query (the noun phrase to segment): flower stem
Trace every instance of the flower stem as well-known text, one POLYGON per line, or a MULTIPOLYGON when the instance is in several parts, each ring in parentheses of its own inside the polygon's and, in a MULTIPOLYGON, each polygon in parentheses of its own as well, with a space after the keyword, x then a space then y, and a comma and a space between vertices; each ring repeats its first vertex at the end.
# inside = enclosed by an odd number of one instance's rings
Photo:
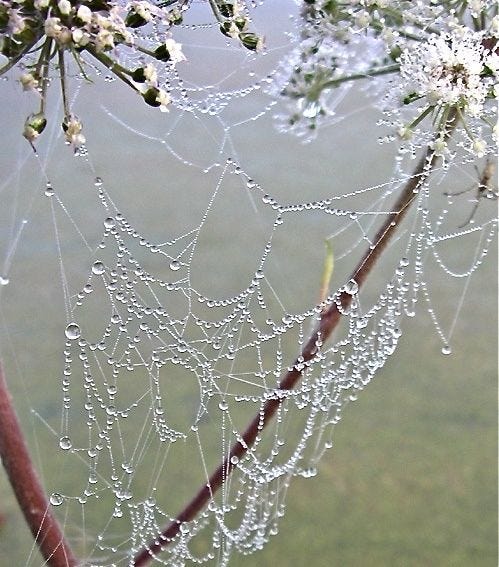
POLYGON ((27 44, 23 50, 16 56, 9 59, 7 63, 2 67, 0 67, 0 76, 1 76, 16 65, 35 45, 39 40, 37 37, 37 39, 27 44))
POLYGON ((133 89, 133 90, 138 91, 137 87, 131 80, 126 77, 126 74, 130 74, 130 71, 122 66, 106 55, 104 53, 96 51, 93 47, 87 46, 86 51, 99 61, 105 66, 120 79, 133 89))
POLYGON ((63 49, 58 49, 58 58, 60 75, 61 89, 64 114, 66 120, 70 114, 68 105, 66 87, 66 73, 64 57, 64 53, 63 49))
POLYGON ((397 64, 393 64, 388 66, 377 69, 373 69, 362 73, 357 73, 349 75, 342 76, 335 79, 332 79, 323 83, 322 88, 330 88, 335 87, 340 84, 346 82, 360 79, 364 79, 387 74, 393 73, 399 71, 401 65, 397 64))
MULTIPOLYGON (((251 421, 238 441, 234 443, 228 455, 202 486, 194 497, 171 523, 134 558, 132 565, 136 567, 143 567, 153 560, 155 556, 168 546, 179 532, 181 525, 194 519, 213 497, 215 493, 224 483, 236 466, 234 463, 243 457, 273 417, 285 397, 267 400, 260 412, 251 421)), ((433 150, 428 146, 393 207, 375 236, 372 247, 367 250, 351 276, 360 289, 377 263, 399 225, 404 218, 422 186, 426 182, 438 159, 433 150)), ((319 345, 328 340, 340 322, 343 313, 351 304, 353 296, 346 292, 341 292, 339 299, 323 312, 316 328, 304 346, 300 356, 284 376, 279 384, 279 391, 292 390, 301 379, 303 366, 315 358, 319 351, 319 345)), ((450 136, 457 123, 457 113, 453 110, 448 117, 446 137, 450 136)))
POLYGON ((15 412, 0 363, 0 457, 19 505, 36 543, 45 560, 45 564, 51 567, 76 567, 78 563, 64 537, 61 529, 52 511, 31 460, 18 419, 15 412))

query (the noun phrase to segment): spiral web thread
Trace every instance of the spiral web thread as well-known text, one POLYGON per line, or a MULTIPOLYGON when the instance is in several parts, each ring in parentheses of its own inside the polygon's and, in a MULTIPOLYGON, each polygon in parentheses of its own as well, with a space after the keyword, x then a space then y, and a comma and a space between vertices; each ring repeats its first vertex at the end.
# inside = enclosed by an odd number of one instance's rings
MULTIPOLYGON (((267 400, 283 399, 274 419, 242 458, 233 458, 234 471, 198 518, 181 525, 179 534, 155 560, 170 566, 199 563, 227 564, 232 553, 248 554, 260 549, 278 530, 290 481, 294 476, 313 477, 323 453, 332 447, 334 429, 348 403, 354 400, 396 350, 404 320, 414 316, 419 302, 427 307, 445 354, 450 354, 450 341, 468 283, 486 255, 496 233, 496 220, 484 217, 458 229, 463 201, 451 196, 439 202, 439 215, 434 214, 435 191, 442 197, 446 169, 439 169, 420 189, 411 218, 392 249, 398 258, 389 263, 384 280, 378 282, 379 293, 364 297, 354 280, 341 279, 350 269, 352 256, 359 256, 371 242, 378 222, 390 211, 390 202, 411 175, 411 159, 399 159, 390 181, 311 201, 289 200, 274 196, 258 183, 258 171, 243 164, 248 151, 234 134, 252 122, 271 120, 277 100, 260 92, 263 85, 272 85, 278 60, 287 52, 281 38, 274 50, 270 45, 266 70, 248 73, 257 60, 240 55, 240 74, 225 74, 220 81, 203 84, 183 79, 180 68, 169 81, 176 105, 165 132, 158 134, 136 125, 103 102, 104 113, 116 129, 165 151, 165 173, 173 162, 192 172, 205 200, 194 210, 184 230, 172 230, 167 240, 157 241, 114 203, 105 175, 101 178, 91 150, 81 149, 79 159, 83 165, 87 200, 93 199, 102 233, 98 244, 65 200, 63 182, 52 182, 51 154, 57 143, 51 139, 46 156, 38 159, 55 235, 66 320, 60 430, 52 429, 59 439, 59 450, 75 475, 70 489, 55 489, 50 504, 66 510, 68 533, 89 565, 126 565, 172 521, 188 497, 226 457, 250 418, 262 411, 267 400), (283 244, 304 218, 312 235, 317 230, 334 244, 336 266, 330 296, 317 299, 323 245, 314 237, 302 263, 307 296, 294 302, 286 292, 286 264, 295 260, 283 244), (343 314, 341 333, 323 345, 311 362, 296 362, 303 378, 293 391, 279 390, 279 381, 300 352, 322 314, 345 291, 354 298, 343 314), (240 208, 253 229, 251 246, 243 237, 238 244, 250 248, 254 256, 241 262, 233 248, 223 258, 227 241, 238 236, 223 231, 219 257, 202 244, 223 223, 226 198, 231 203, 225 214, 236 214, 240 208), (429 266, 436 264, 447 279, 464 280, 451 323, 445 328, 432 301, 429 266), (203 126, 209 150, 192 158, 176 147, 176 135, 192 121, 203 126), (87 254, 83 277, 74 279, 66 267, 70 249, 64 241, 63 219, 87 254), (464 270, 449 268, 442 246, 463 238, 474 238, 473 254, 464 270), (224 270, 234 271, 238 272, 230 293, 224 292, 224 270)), ((9 285, 8 273, 37 194, 29 202, 17 197, 12 226, 0 284, 9 285)), ((290 245, 300 262, 297 247, 308 240, 306 230, 290 245)), ((464 157, 459 166, 472 184, 477 182, 464 157)), ((226 46, 220 51, 233 58, 235 48, 226 46)), ((167 179, 173 194, 176 180, 167 179)), ((190 32, 204 27, 194 23, 190 32)))

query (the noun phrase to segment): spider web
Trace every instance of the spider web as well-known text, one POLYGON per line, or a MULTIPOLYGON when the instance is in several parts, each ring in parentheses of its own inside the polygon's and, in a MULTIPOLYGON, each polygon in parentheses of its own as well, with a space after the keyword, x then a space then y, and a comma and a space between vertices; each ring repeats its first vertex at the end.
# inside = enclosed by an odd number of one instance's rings
MULTIPOLYGON (((198 487, 206 485, 213 470, 228 456, 247 424, 271 399, 281 400, 275 416, 243 457, 232 459, 233 471, 197 519, 181 524, 178 535, 154 561, 170 566, 199 563, 227 564, 233 553, 249 554, 262 548, 277 529, 285 511, 287 490, 293 476, 313 477, 323 453, 333 446, 333 433, 346 405, 354 400, 396 350, 405 320, 422 310, 430 314, 444 354, 450 354, 452 337, 471 277, 483 261, 496 234, 496 222, 487 206, 479 206, 472 222, 462 227, 477 192, 452 197, 456 179, 473 189, 478 177, 465 157, 456 158, 452 169, 438 168, 422 185, 417 200, 368 289, 360 291, 349 275, 366 248, 374 245, 374 234, 415 167, 410 155, 395 159, 393 146, 368 143, 351 157, 359 132, 379 118, 358 93, 338 95, 338 113, 322 131, 318 141, 305 145, 274 128, 274 116, 283 104, 271 94, 279 63, 298 40, 286 18, 265 31, 268 47, 265 57, 250 55, 224 41, 205 21, 201 5, 185 26, 182 42, 190 63, 168 78, 175 107, 166 118, 132 104, 132 96, 111 82, 103 89, 81 83, 74 97, 78 115, 85 116, 88 145, 73 159, 54 129, 41 141, 37 157, 25 146, 15 145, 3 160, 9 173, 2 186, 2 310, 5 356, 22 376, 31 365, 23 361, 12 321, 35 318, 28 355, 58 381, 46 379, 62 399, 55 412, 30 391, 29 404, 50 443, 59 472, 45 482, 53 488, 50 504, 62 511, 68 536, 87 565, 126 565, 173 520, 198 487), (345 290, 353 299, 333 340, 319 345, 318 354, 308 363, 298 357, 322 314, 345 290), (335 266, 329 296, 318 296, 326 239, 333 244, 335 266), (446 284, 455 303, 448 321, 432 303, 432 286, 446 284), (294 365, 303 375, 295 390, 280 390, 280 378, 294 365), (60 337, 59 343, 43 351, 39 333, 60 337), (35 276, 28 260, 40 257, 35 276)), ((254 22, 261 27, 277 12, 265 4, 254 11, 254 22)), ((8 96, 18 96, 13 78, 3 86, 8 96)))

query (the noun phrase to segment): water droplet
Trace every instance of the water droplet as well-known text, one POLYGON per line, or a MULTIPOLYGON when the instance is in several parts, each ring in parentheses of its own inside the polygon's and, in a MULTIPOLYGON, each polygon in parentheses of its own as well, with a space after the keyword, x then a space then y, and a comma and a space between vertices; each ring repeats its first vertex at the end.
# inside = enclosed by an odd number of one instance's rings
POLYGON ((68 450, 72 448, 72 444, 71 440, 68 436, 64 436, 60 438, 59 443, 60 448, 64 450, 68 450))
POLYGON ((309 118, 314 118, 320 113, 321 109, 321 108, 320 104, 316 101, 308 101, 304 107, 302 113, 304 117, 309 118))
POLYGON ((53 506, 57 506, 61 505, 64 501, 64 497, 60 494, 56 492, 52 493, 49 500, 50 500, 50 502, 53 506))
POLYGON ((169 266, 172 271, 176 271, 180 269, 180 262, 177 260, 173 260, 170 264, 169 266))
POLYGON ((91 269, 93 274, 97 275, 101 275, 104 273, 105 269, 105 268, 104 264, 100 261, 96 261, 92 266, 92 268, 91 269))
POLYGON ((73 340, 77 339, 80 337, 81 333, 80 329, 78 325, 74 323, 70 323, 66 328, 65 330, 65 334, 68 339, 73 340))
POLYGON ((354 279, 350 279, 344 287, 345 292, 351 295, 354 295, 358 293, 359 288, 357 283, 354 279))

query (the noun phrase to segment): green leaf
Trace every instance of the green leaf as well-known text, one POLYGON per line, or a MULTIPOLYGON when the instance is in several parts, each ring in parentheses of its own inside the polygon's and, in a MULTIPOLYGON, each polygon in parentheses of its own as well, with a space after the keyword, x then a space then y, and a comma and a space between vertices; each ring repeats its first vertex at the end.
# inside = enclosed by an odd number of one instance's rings
POLYGON ((326 254, 324 262, 323 271, 321 281, 320 293, 319 298, 319 303, 324 301, 327 297, 330 285, 331 278, 334 270, 334 258, 333 249, 331 244, 326 238, 325 242, 326 254))

